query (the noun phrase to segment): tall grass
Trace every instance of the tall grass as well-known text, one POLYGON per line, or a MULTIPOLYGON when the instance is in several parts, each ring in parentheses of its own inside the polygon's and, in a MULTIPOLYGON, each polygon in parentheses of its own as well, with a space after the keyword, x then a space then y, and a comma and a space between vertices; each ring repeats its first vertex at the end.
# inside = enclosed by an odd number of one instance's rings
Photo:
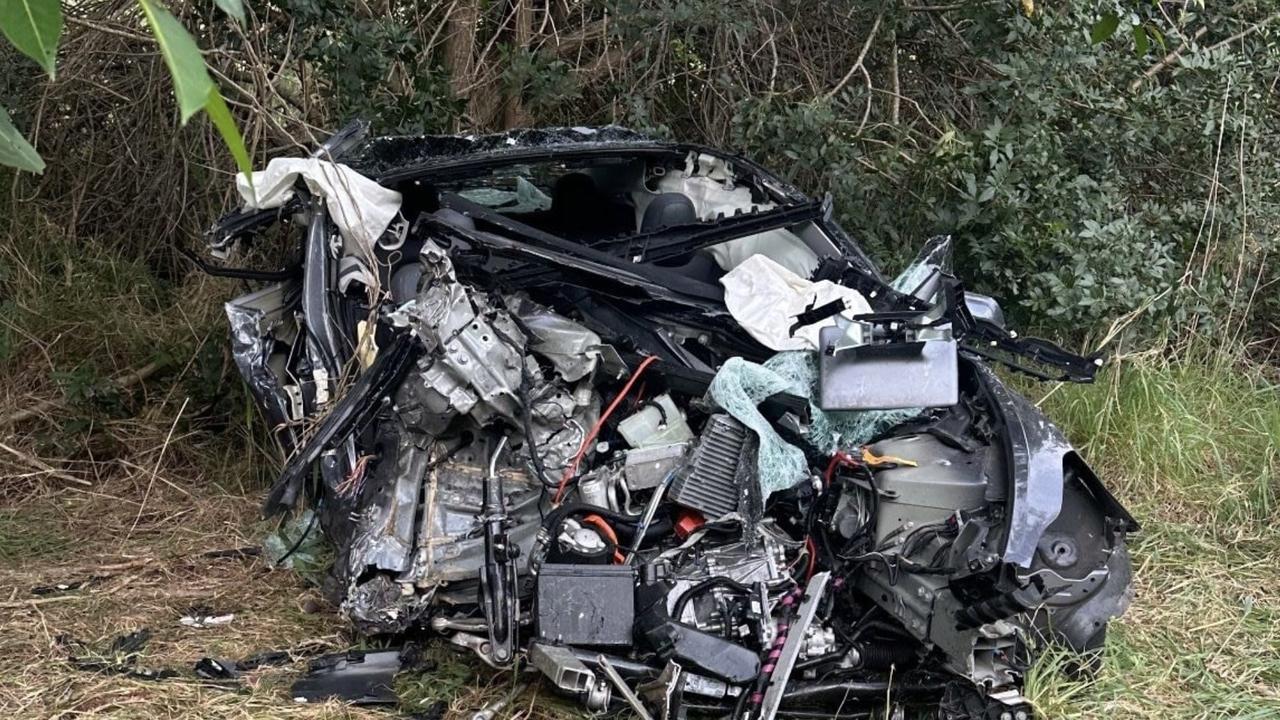
POLYGON ((50 467, 99 482, 152 465, 134 455, 163 441, 172 429, 177 442, 167 444, 166 457, 176 466, 186 463, 192 476, 225 478, 233 488, 260 487, 273 473, 271 448, 229 354, 222 302, 237 293, 237 284, 192 272, 170 280, 145 260, 104 239, 75 238, 29 208, 20 210, 22 233, 0 231, 0 435, 29 458, 25 460, 10 453, 0 456, 0 479, 27 478, 28 482, 0 483, 0 499, 11 501, 36 487, 40 467, 50 467))
POLYGON ((1200 348, 1176 358, 1151 358, 1114 364, 1095 386, 1058 387, 1043 398, 1043 408, 1078 444, 1108 484, 1143 523, 1143 531, 1131 538, 1138 594, 1128 614, 1112 626, 1099 673, 1082 679, 1061 672, 1063 657, 1051 653, 1032 671, 1028 689, 1044 718, 1280 718, 1280 512, 1276 501, 1280 476, 1280 387, 1273 373, 1226 350, 1200 348))

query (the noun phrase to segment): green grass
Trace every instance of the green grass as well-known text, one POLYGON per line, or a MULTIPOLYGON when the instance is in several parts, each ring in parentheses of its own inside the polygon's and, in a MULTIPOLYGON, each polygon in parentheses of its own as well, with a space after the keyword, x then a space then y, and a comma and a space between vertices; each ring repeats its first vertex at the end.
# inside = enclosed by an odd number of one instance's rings
POLYGON ((71 542, 64 527, 48 513, 36 512, 8 508, 0 510, 0 562, 11 564, 31 562, 58 555, 67 549, 71 542))
POLYGON ((1097 676, 1083 679, 1061 672, 1062 656, 1046 656, 1032 674, 1028 689, 1045 718, 1280 718, 1280 512, 1275 501, 1280 474, 1280 386, 1264 369, 1220 353, 1199 352, 1173 362, 1120 363, 1102 375, 1097 385, 1063 387, 1049 393, 1043 406, 1081 448, 1112 489, 1144 525, 1132 542, 1138 594, 1127 616, 1113 625, 1097 676))
POLYGON ((1229 537, 1245 529, 1264 530, 1266 520, 1275 518, 1280 438, 1280 386, 1261 369, 1243 363, 1224 353, 1193 352, 1186 358, 1156 365, 1121 363, 1102 376, 1097 386, 1067 387, 1050 395, 1043 406, 1095 463, 1111 474, 1115 488, 1142 505, 1161 512, 1174 505, 1229 537))

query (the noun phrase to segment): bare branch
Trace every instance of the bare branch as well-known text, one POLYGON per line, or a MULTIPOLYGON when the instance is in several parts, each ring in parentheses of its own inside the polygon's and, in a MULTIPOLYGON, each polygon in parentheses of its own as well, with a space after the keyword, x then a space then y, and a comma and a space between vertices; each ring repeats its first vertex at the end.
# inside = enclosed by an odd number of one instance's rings
POLYGON ((1193 35, 1191 40, 1180 45, 1146 70, 1141 77, 1134 79, 1129 86, 1130 92, 1136 91, 1144 80, 1152 78, 1177 60, 1186 49, 1196 40, 1203 36, 1207 31, 1207 27, 1200 27, 1193 35))
POLYGON ((842 90, 852 77, 857 72, 862 68, 863 62, 876 35, 880 26, 883 17, 882 13, 877 15, 866 39, 853 65, 834 87, 827 93, 823 97, 824 100, 829 100, 842 90))

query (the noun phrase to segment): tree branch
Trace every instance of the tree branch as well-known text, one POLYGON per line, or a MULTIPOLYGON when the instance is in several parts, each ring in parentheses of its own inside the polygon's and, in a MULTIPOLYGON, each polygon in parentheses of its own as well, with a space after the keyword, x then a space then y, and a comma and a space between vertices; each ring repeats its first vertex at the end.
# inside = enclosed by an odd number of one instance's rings
POLYGON ((1133 80, 1129 86, 1129 91, 1134 92, 1139 88, 1144 80, 1152 78, 1177 60, 1185 50, 1196 40, 1203 36, 1207 31, 1207 27, 1200 27, 1193 35, 1190 41, 1185 42, 1170 52, 1159 61, 1147 69, 1142 76, 1133 80))
POLYGON ((853 65, 834 87, 827 93, 823 97, 824 100, 829 100, 842 90, 852 77, 856 73, 862 68, 863 62, 876 35, 880 26, 883 16, 882 12, 876 16, 871 29, 853 65))

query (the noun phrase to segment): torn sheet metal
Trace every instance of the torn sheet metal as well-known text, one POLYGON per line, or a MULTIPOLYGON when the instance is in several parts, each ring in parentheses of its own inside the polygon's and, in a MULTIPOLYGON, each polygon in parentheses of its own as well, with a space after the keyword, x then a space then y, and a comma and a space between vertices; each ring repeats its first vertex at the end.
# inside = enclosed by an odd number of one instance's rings
POLYGON ((601 338, 583 326, 530 300, 527 295, 515 294, 505 298, 506 307, 532 336, 529 346, 530 350, 548 359, 554 366, 562 379, 569 382, 580 380, 594 373, 601 351, 601 338))
POLYGON ((275 348, 293 344, 298 338, 298 327, 291 313, 300 295, 300 286, 295 282, 273 284, 227 303, 225 308, 231 332, 231 354, 242 376, 250 386, 276 436, 287 450, 293 450, 295 439, 288 425, 304 416, 304 402, 301 389, 288 383, 285 359, 275 348))
POLYGON ((447 252, 428 240, 423 246, 421 260, 426 272, 419 297, 398 308, 391 318, 392 324, 409 327, 428 353, 418 365, 418 400, 422 403, 419 426, 430 432, 438 423, 429 418, 447 418, 453 413, 470 414, 481 423, 496 415, 514 417, 520 402, 515 389, 522 384, 524 336, 506 312, 493 312, 483 296, 471 296, 457 279, 447 252))

